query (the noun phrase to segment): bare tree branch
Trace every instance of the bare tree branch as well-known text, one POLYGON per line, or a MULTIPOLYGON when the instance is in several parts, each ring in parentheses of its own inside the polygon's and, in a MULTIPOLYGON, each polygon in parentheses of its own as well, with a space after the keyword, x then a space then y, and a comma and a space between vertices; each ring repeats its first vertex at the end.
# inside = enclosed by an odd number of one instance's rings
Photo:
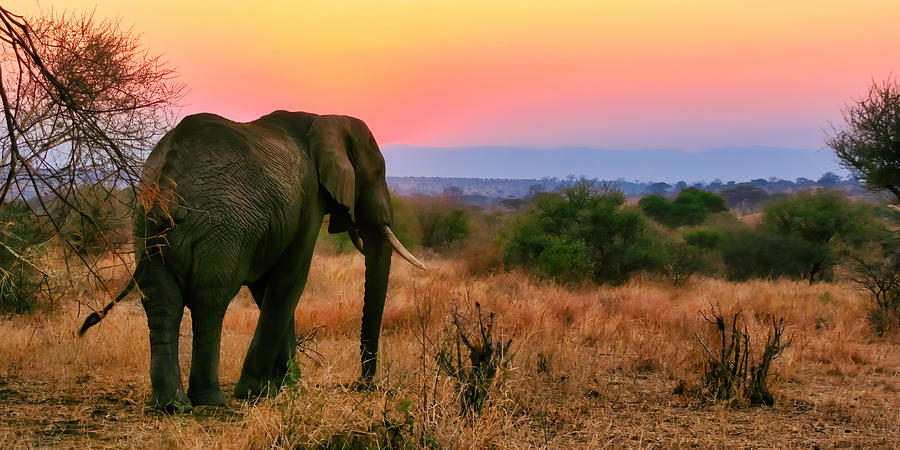
POLYGON ((47 14, 27 19, 0 6, 0 97, 4 115, 0 130, 0 208, 11 202, 23 202, 37 215, 41 216, 70 251, 105 288, 95 258, 88 258, 82 242, 77 242, 70 229, 89 230, 103 240, 102 251, 116 251, 121 241, 111 242, 108 236, 114 222, 130 214, 110 212, 113 200, 132 207, 143 160, 158 138, 173 125, 185 87, 177 81, 175 71, 141 46, 139 36, 116 21, 95 19, 93 14, 47 14), (128 188, 132 194, 127 201, 115 192, 128 188))

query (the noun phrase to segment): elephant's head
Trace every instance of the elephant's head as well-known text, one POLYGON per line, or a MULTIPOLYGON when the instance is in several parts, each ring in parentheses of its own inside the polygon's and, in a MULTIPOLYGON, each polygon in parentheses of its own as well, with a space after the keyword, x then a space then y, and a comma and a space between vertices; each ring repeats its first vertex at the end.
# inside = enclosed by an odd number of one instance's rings
POLYGON ((334 233, 347 231, 357 248, 365 255, 366 267, 366 280, 361 339, 363 378, 369 381, 375 372, 375 361, 390 264, 391 249, 395 250, 411 263, 422 269, 427 268, 406 250, 392 233, 393 213, 389 193, 385 179, 385 163, 374 137, 363 121, 351 117, 326 115, 316 117, 312 123, 307 134, 310 154, 315 164, 321 186, 329 195, 329 232, 334 233))

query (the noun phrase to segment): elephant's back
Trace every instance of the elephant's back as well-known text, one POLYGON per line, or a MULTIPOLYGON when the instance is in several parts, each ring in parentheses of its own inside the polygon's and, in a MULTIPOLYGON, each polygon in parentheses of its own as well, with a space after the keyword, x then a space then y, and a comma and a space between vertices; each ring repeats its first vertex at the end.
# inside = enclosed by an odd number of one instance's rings
POLYGON ((142 190, 162 193, 171 192, 168 211, 157 207, 147 211, 148 217, 168 214, 176 222, 183 222, 184 227, 194 224, 214 228, 220 223, 234 228, 243 233, 263 230, 275 215, 283 216, 294 211, 283 211, 285 205, 299 205, 304 180, 314 169, 307 153, 288 130, 265 123, 262 119, 247 123, 234 122, 213 114, 197 114, 186 117, 160 141, 147 159, 142 178, 142 190))

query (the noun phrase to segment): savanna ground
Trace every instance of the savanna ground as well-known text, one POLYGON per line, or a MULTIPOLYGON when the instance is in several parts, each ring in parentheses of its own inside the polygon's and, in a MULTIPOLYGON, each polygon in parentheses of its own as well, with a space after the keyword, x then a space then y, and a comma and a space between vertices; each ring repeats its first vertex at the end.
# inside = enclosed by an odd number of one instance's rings
MULTIPOLYGON (((890 448, 900 446, 900 335, 873 336, 866 319, 869 298, 853 284, 782 281, 729 282, 695 277, 678 289, 662 279, 637 277, 623 286, 567 289, 513 271, 484 276, 471 276, 463 259, 427 258, 432 270, 423 273, 395 259, 384 319, 377 389, 366 392, 350 388, 359 372, 358 339, 364 268, 360 255, 317 255, 296 318, 297 334, 306 336, 297 358, 300 378, 277 397, 250 403, 230 399, 227 408, 200 408, 178 415, 161 415, 145 406, 150 396, 148 335, 144 313, 136 299, 125 301, 82 339, 75 334, 89 309, 59 306, 55 311, 0 320, 0 447, 266 448, 271 447, 393 448, 816 447, 890 448), (759 407, 740 402, 705 403, 689 392, 699 385, 703 368, 699 339, 715 347, 715 329, 699 314, 716 304, 725 312, 742 309, 756 348, 766 341, 770 314, 785 318, 790 345, 773 364, 771 386, 776 405, 759 407), (472 314, 476 300, 484 312, 495 312, 494 339, 512 339, 507 366, 493 383, 489 400, 479 415, 463 414, 453 380, 438 370, 435 356, 452 329, 451 313, 472 314), (681 384, 689 393, 675 394, 681 384)), ((228 395, 235 384, 259 314, 248 294, 242 291, 225 316, 220 378, 228 395)), ((109 299, 101 290, 86 287, 73 299, 98 306, 109 299)), ((182 365, 186 375, 190 346, 190 313, 182 324, 182 365)), ((117 282, 123 286, 128 276, 124 268, 117 268, 117 282)))

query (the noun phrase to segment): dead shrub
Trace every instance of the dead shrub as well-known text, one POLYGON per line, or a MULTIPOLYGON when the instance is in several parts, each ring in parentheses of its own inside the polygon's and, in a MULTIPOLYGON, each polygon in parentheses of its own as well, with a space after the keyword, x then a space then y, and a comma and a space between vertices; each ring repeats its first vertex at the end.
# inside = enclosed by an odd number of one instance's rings
POLYGON ((771 327, 761 354, 755 357, 751 334, 741 310, 737 311, 728 320, 717 306, 710 306, 709 311, 700 313, 704 319, 715 326, 715 335, 721 338, 721 343, 717 352, 713 350, 698 336, 703 352, 704 371, 701 388, 697 392, 704 402, 732 401, 739 402, 746 400, 752 405, 774 405, 774 398, 769 389, 769 378, 772 361, 780 355, 791 342, 784 340, 785 327, 783 318, 776 319, 774 315, 770 315, 771 327))
POLYGON ((459 259, 462 272, 470 276, 477 277, 490 275, 495 273, 503 266, 502 253, 497 244, 488 242, 473 242, 469 243, 461 253, 459 259))
POLYGON ((853 270, 853 280, 868 291, 873 302, 868 309, 867 318, 874 333, 881 337, 890 330, 900 327, 900 253, 896 253, 893 258, 874 261, 867 261, 860 258, 856 258, 853 270))
POLYGON ((493 335, 494 313, 488 313, 486 317, 482 312, 480 303, 475 302, 474 318, 472 313, 462 314, 455 310, 451 316, 451 325, 446 326, 444 332, 444 340, 436 356, 439 370, 456 381, 456 389, 460 396, 463 414, 479 413, 486 404, 499 376, 509 367, 510 359, 509 349, 513 339, 496 341, 493 335))

